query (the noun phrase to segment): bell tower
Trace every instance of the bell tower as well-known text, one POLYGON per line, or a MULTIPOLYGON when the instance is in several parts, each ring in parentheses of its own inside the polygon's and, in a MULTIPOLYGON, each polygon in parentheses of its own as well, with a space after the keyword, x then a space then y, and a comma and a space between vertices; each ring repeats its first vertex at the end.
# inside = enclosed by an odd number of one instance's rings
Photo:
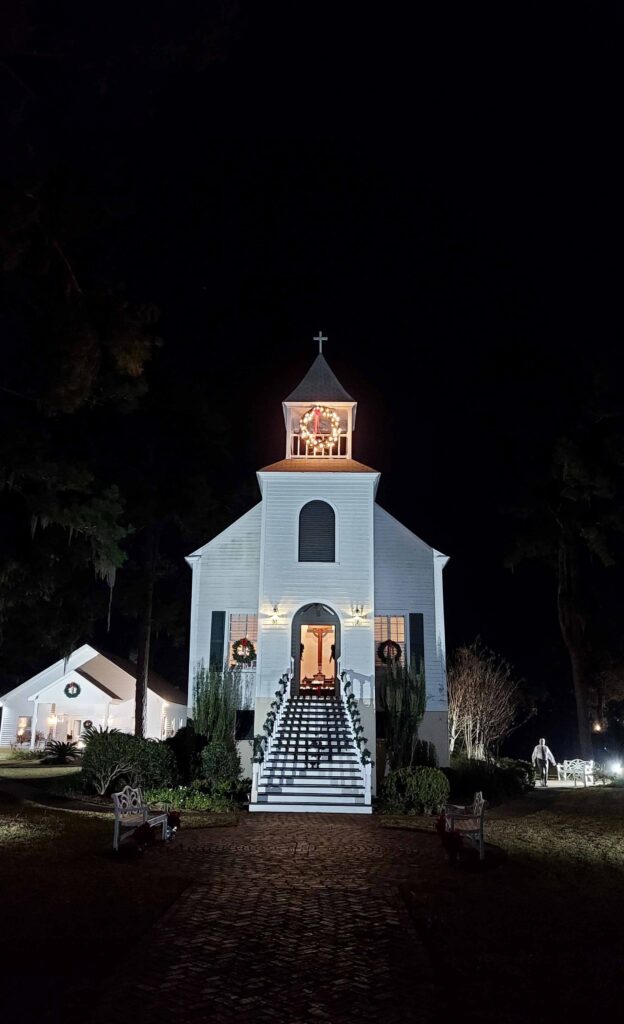
POLYGON ((328 339, 320 332, 314 339, 319 342, 319 353, 304 378, 283 403, 286 432, 286 459, 327 460, 352 458, 352 434, 355 427, 356 403, 342 386, 329 366, 322 352, 322 343, 328 339))

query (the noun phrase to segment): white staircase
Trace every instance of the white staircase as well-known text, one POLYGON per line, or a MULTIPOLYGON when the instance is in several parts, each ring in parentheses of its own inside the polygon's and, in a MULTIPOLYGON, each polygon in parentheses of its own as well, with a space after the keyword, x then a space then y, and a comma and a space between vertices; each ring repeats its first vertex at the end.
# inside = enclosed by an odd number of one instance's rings
POLYGON ((341 698, 314 696, 286 697, 281 708, 264 761, 255 766, 250 811, 345 813, 371 813, 370 784, 370 766, 363 766, 347 708, 341 698))

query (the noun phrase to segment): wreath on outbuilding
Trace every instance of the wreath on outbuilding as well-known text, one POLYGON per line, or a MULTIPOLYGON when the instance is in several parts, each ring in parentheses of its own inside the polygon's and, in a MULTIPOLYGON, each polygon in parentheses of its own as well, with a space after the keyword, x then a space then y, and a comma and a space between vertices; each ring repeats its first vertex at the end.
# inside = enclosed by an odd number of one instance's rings
POLYGON ((398 662, 402 655, 402 649, 400 644, 392 640, 389 639, 379 644, 377 654, 383 664, 398 662))
POLYGON ((232 645, 232 655, 233 659, 237 664, 246 665, 252 664, 256 659, 256 652, 254 644, 246 637, 236 641, 232 645))

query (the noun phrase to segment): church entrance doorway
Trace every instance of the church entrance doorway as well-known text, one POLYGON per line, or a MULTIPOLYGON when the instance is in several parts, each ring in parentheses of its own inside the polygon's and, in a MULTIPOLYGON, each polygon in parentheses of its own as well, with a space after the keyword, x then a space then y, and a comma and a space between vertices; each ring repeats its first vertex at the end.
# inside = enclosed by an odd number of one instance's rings
POLYGON ((333 696, 339 693, 340 624, 337 616, 333 610, 322 604, 316 603, 303 607, 293 618, 292 653, 294 664, 294 676, 291 687, 293 694, 321 696, 333 696))

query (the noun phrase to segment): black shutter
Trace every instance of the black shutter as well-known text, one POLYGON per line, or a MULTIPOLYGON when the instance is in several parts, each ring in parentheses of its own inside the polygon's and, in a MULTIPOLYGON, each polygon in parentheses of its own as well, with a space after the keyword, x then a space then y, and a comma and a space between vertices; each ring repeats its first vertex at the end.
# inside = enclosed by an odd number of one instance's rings
POLYGON ((224 660, 225 624, 225 611, 212 611, 209 664, 211 668, 215 668, 219 670, 223 670, 224 660))
POLYGON ((299 520, 299 562, 335 562, 335 516, 333 508, 324 501, 311 501, 301 509, 299 520))
POLYGON ((424 621, 422 613, 409 613, 409 620, 410 665, 416 671, 420 670, 421 660, 424 670, 424 621))

